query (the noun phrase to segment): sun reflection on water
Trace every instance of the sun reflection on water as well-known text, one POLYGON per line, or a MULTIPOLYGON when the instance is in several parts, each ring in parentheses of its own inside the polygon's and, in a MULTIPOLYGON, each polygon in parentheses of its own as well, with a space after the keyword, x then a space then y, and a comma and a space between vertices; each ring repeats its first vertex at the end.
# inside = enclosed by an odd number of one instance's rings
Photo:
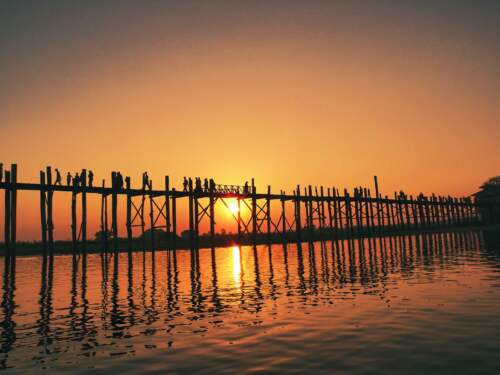
POLYGON ((241 250, 239 246, 233 246, 232 252, 233 258, 233 273, 234 283, 237 288, 241 288, 241 250))

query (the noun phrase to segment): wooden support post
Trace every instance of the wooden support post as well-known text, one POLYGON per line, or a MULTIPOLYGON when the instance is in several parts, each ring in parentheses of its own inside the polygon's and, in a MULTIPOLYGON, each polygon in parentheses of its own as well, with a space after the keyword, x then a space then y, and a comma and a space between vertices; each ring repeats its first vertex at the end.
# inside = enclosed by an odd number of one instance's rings
POLYGON ((4 209, 5 213, 4 218, 4 241, 6 249, 6 255, 10 255, 11 245, 11 188, 10 190, 11 176, 10 171, 5 171, 5 182, 7 185, 4 194, 5 194, 4 209))
MULTIPOLYGON (((210 225, 210 238, 212 247, 216 246, 215 245, 215 203, 214 192, 212 187, 210 187, 209 199, 209 203, 210 225)), ((240 208, 238 205, 238 216, 239 214, 240 208)), ((239 206, 239 202, 238 200, 238 204, 239 206)))
POLYGON ((116 174, 114 171, 112 174, 112 229, 113 237, 114 251, 117 252, 118 250, 118 236, 117 213, 117 193, 116 174))
POLYGON ((324 189, 322 185, 320 188, 320 197, 318 210, 320 213, 320 230, 321 236, 324 236, 325 226, 325 219, 324 194, 324 189))
POLYGON ((409 207, 408 197, 405 193, 404 197, 404 201, 405 219, 405 227, 409 229, 412 226, 410 225, 411 221, 409 207))
POLYGON ((387 224, 387 229, 390 230, 391 230, 394 223, 393 222, 393 213, 392 204, 389 200, 388 196, 386 194, 385 198, 386 204, 387 224))
POLYGON ((359 203, 360 205, 360 194, 358 188, 354 188, 353 194, 354 208, 354 213, 356 224, 356 230, 359 234, 361 230, 360 210, 359 203))
POLYGON ((295 207, 295 212, 296 232, 296 238, 299 243, 302 239, 301 232, 301 225, 302 227, 301 220, 301 215, 300 194, 300 187, 298 184, 295 193, 295 201, 294 199, 295 207))
POLYGON ((241 199, 238 195, 237 200, 237 205, 238 209, 237 214, 237 226, 238 242, 241 242, 241 228, 242 230, 241 221, 241 199))
POLYGON ((347 189, 344 190, 345 210, 346 224, 347 228, 351 234, 352 236, 353 230, 353 221, 352 212, 351 201, 350 196, 347 190, 347 189))
POLYGON ((82 251, 86 253, 87 247, 87 200, 86 196, 87 182, 87 172, 84 168, 81 175, 82 182, 81 211, 81 233, 82 251))
MULTIPOLYGON (((101 215, 100 219, 101 239, 101 244, 102 248, 100 249, 103 251, 107 250, 107 229, 105 226, 105 222, 106 202, 106 196, 104 192, 102 192, 101 195, 101 215)), ((103 182, 103 189, 104 187, 104 180, 103 182)))
POLYGON ((344 223, 342 219, 342 201, 340 197, 339 189, 334 188, 333 190, 335 194, 334 198, 335 200, 336 205, 334 206, 336 211, 335 219, 339 226, 335 225, 335 233, 338 238, 338 236, 339 230, 343 232, 344 230, 344 223))
POLYGON ((45 183, 46 185, 45 173, 42 171, 40 171, 40 204, 41 226, 41 234, 42 242, 43 254, 46 255, 47 249, 47 221, 46 204, 47 206, 46 199, 46 188, 45 183))
POLYGON ((413 195, 410 195, 409 198, 409 206, 411 209, 411 220, 409 217, 409 226, 411 222, 411 226, 416 229, 417 228, 418 228, 417 218, 415 206, 415 202, 413 198, 413 195))
POLYGON ((145 231, 145 218, 144 214, 145 208, 145 200, 146 202, 145 191, 143 187, 141 199, 141 204, 139 212, 140 212, 141 226, 141 238, 142 248, 143 252, 146 248, 145 231))
POLYGON ((367 191, 367 197, 369 204, 369 216, 371 232, 373 232, 375 228, 374 207, 373 209, 373 200, 371 196, 371 192, 369 188, 367 191))
POLYGON ((54 249, 54 239, 53 232, 54 228, 53 217, 53 197, 52 182, 52 178, 51 167, 47 167, 46 170, 47 194, 47 231, 48 247, 50 252, 52 253, 54 249))
POLYGON ((397 229, 401 229, 401 219, 399 215, 399 200, 398 193, 394 192, 394 207, 396 212, 395 213, 395 218, 394 222, 395 224, 397 219, 397 229))
POLYGON ((155 225, 154 204, 154 198, 152 192, 152 186, 150 186, 149 201, 150 209, 149 213, 150 221, 150 228, 151 246, 151 250, 154 251, 156 246, 155 239, 155 225))
POLYGON ((193 249, 194 247, 194 237, 193 239, 194 231, 194 221, 193 214, 194 216, 193 197, 193 186, 192 181, 193 180, 189 179, 189 189, 188 194, 189 202, 188 200, 189 208, 189 240, 190 248, 193 249))
POLYGON ((379 193, 378 178, 377 176, 374 176, 375 192, 376 200, 377 220, 377 226, 380 231, 383 227, 383 223, 381 221, 383 212, 381 216, 381 201, 380 203, 381 198, 379 193))
POLYGON ((133 238, 132 227, 132 202, 131 187, 130 178, 126 178, 126 218, 127 240, 127 249, 129 253, 132 251, 132 242, 133 238))
POLYGON ((334 228, 335 238, 338 238, 339 232, 339 230, 343 228, 340 201, 338 191, 339 190, 334 187, 332 188, 333 198, 332 196, 333 202, 333 208, 334 228))
POLYGON ((253 177, 251 181, 252 197, 252 204, 251 202, 252 211, 251 216, 252 214, 252 240, 255 245, 256 240, 257 228, 257 215, 256 194, 256 189, 254 184, 254 180, 253 177))
POLYGON ((176 194, 176 190, 174 187, 172 190, 172 245, 174 250, 176 249, 177 241, 177 217, 176 212, 177 214, 176 205, 176 198, 177 200, 176 194))
POLYGON ((169 176, 165 176, 165 217, 166 233, 166 237, 168 241, 170 240, 171 228, 170 206, 170 185, 169 176))
POLYGON ((281 214, 282 234, 282 238, 284 242, 286 241, 287 237, 287 231, 286 212, 285 200, 284 195, 285 195, 284 191, 281 191, 281 196, 280 200, 281 204, 281 214))
POLYGON ((76 201, 77 196, 76 193, 76 187, 74 184, 73 187, 71 195, 71 225, 72 243, 72 247, 73 255, 75 255, 77 250, 77 227, 76 229, 77 222, 76 201))
POLYGON ((461 197, 463 198, 460 198, 460 210, 461 224, 464 224, 466 221, 465 201, 465 198, 461 197))
POLYGON ((367 190, 368 189, 364 188, 360 191, 362 191, 362 195, 361 200, 362 204, 361 205, 362 217, 363 215, 363 202, 364 204, 364 213, 365 223, 364 228, 365 226, 366 231, 370 232, 370 219, 369 202, 368 197, 367 190))
POLYGON ((397 200, 398 211, 399 229, 402 230, 405 228, 405 223, 403 209, 403 202, 404 196, 402 196, 401 191, 397 196, 397 200))
POLYGON ((327 188, 327 202, 328 208, 329 228, 329 236, 331 236, 333 232, 333 221, 332 204, 334 204, 334 201, 332 197, 330 188, 327 188))
POLYGON ((11 243, 11 255, 15 255, 16 251, 17 233, 17 173, 17 164, 11 164, 11 223, 10 221, 11 229, 10 239, 11 243))
POLYGON ((195 191, 193 199, 194 211, 194 219, 195 217, 194 224, 194 232, 195 246, 197 250, 199 247, 199 195, 198 197, 199 192, 195 191))
POLYGON ((427 228, 430 228, 431 226, 430 210, 430 206, 429 202, 428 197, 424 197, 424 201, 425 205, 424 204, 425 210, 425 215, 427 228))
POLYGON ((271 203, 270 199, 271 191, 271 187, 269 184, 267 188, 266 205, 266 214, 267 238, 269 244, 271 241, 271 203))
POLYGON ((312 200, 313 202, 312 191, 312 187, 310 184, 308 187, 308 198, 307 202, 308 208, 308 217, 309 221, 308 226, 309 237, 309 241, 313 241, 313 225, 314 227, 313 218, 313 205, 312 200))
POLYGON ((440 196, 438 198, 439 216, 439 227, 444 227, 442 226, 446 224, 446 221, 443 198, 444 197, 440 196))

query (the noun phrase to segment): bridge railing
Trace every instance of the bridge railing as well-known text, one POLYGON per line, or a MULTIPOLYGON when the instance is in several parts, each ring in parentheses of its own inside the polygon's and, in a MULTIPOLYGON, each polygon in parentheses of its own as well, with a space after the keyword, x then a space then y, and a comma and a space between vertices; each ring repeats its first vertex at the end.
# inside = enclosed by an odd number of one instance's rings
POLYGON ((251 188, 248 185, 244 186, 239 185, 235 185, 217 184, 216 187, 215 191, 218 193, 235 194, 246 194, 250 193, 251 188))

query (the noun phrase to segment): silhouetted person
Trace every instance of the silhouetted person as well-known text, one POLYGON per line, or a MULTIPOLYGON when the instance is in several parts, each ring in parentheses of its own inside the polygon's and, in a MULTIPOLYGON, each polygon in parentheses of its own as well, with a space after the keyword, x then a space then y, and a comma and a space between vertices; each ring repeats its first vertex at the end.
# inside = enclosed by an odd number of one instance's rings
POLYGON ((248 194, 249 192, 249 188, 248 181, 245 181, 244 188, 244 194, 248 194))
POLYGON ((188 181, 186 177, 184 177, 183 180, 183 191, 186 192, 188 191, 188 181))
POLYGON ((54 185, 60 185, 61 187, 62 183, 62 178, 59 170, 57 169, 59 168, 55 168, 56 175, 56 179, 54 183, 54 185))
POLYGON ((3 180, 3 163, 0 163, 0 184, 3 180))
POLYGON ((117 187, 119 190, 123 189, 123 184, 124 182, 122 174, 119 171, 116 176, 117 180, 117 187))
POLYGON ((196 190, 197 192, 201 192, 202 190, 201 178, 199 177, 197 177, 196 180, 196 190))
POLYGON ((80 177, 77 171, 75 174, 75 176, 73 180, 73 185, 74 187, 78 187, 80 184, 80 177))
POLYGON ((189 192, 190 191, 194 190, 193 189, 193 181, 191 177, 188 179, 189 192))
POLYGON ((208 180, 206 177, 204 180, 204 191, 207 192, 209 191, 209 185, 208 180))
POLYGON ((93 185, 93 179, 94 175, 92 171, 90 169, 88 172, 88 181, 89 187, 92 187, 93 185))
POLYGON ((67 186, 70 186, 72 181, 72 176, 70 172, 68 172, 66 178, 67 186))
POLYGON ((130 176, 126 176, 128 177, 125 177, 125 185, 128 189, 130 186, 130 176))
POLYGON ((211 191, 214 192, 215 192, 216 188, 216 186, 215 182, 213 178, 211 178, 209 182, 210 188, 211 191))
POLYGON ((143 176, 142 181, 142 189, 145 189, 149 184, 149 178, 147 172, 144 172, 142 178, 143 176))

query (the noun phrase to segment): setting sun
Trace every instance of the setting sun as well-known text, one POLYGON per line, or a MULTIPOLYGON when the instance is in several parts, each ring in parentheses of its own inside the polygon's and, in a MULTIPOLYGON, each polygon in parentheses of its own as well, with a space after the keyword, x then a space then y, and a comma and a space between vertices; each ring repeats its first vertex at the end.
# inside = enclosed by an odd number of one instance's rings
POLYGON ((239 209, 238 204, 236 200, 234 200, 228 204, 229 211, 234 215, 236 215, 239 211, 239 209))

